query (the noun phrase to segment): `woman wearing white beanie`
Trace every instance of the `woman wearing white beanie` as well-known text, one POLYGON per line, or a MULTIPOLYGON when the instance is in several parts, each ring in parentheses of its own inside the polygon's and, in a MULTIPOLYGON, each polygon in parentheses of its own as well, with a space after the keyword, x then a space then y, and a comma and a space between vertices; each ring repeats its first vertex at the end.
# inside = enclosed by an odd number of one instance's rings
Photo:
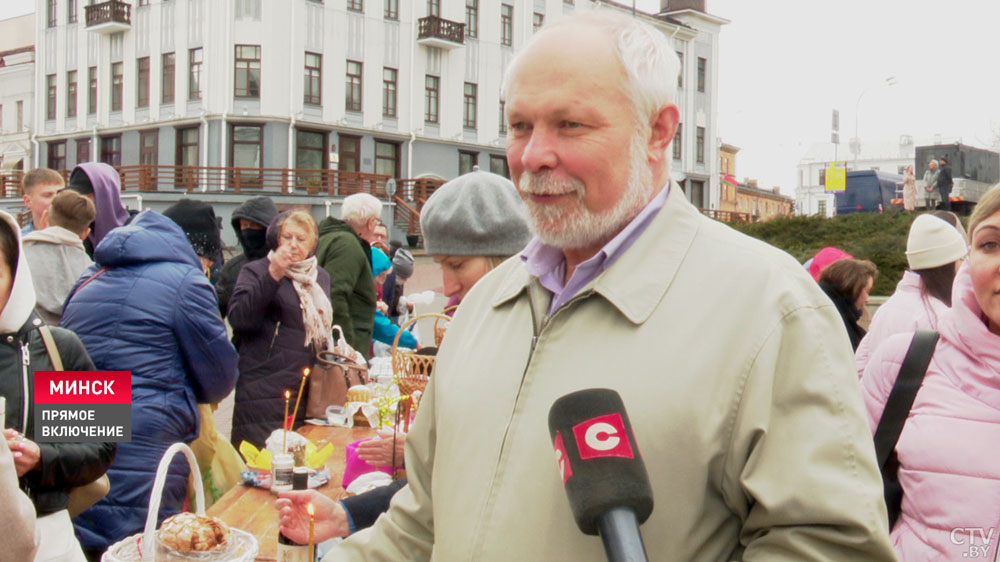
POLYGON ((911 225, 907 242, 906 254, 909 268, 904 274, 893 295, 876 311, 867 333, 856 351, 856 364, 860 376, 867 365, 871 355, 884 340, 897 333, 912 332, 923 329, 937 330, 938 317, 951 306, 952 284, 957 270, 968 253, 968 245, 961 224, 953 214, 945 212, 936 212, 918 216, 911 225))

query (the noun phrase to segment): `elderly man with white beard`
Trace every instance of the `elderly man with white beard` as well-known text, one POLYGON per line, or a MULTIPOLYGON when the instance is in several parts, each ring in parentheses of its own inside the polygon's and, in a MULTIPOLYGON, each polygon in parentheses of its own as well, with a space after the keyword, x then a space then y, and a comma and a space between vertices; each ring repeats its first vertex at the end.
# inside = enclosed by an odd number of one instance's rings
POLYGON ((488 274, 467 295, 450 326, 405 449, 409 481, 374 527, 353 535, 324 560, 402 560, 483 561, 536 560, 603 561, 601 539, 578 531, 563 487, 547 425, 548 410, 559 397, 585 388, 610 387, 622 396, 651 485, 655 505, 641 529, 650 559, 675 561, 784 560, 893 560, 879 473, 853 367, 851 349, 834 306, 792 257, 701 215, 669 179, 667 150, 680 119, 673 100, 679 64, 670 42, 651 26, 609 11, 584 12, 541 29, 511 62, 503 85, 509 126, 507 154, 515 185, 528 207, 535 238, 523 251, 488 274))

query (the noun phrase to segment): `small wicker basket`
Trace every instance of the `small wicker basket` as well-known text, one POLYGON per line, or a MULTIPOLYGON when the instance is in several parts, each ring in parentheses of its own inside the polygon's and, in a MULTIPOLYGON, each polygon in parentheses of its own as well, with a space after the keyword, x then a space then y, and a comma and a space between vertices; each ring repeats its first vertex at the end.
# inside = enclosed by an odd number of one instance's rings
MULTIPOLYGON (((392 363, 395 381, 399 387, 400 394, 409 396, 416 391, 425 391, 436 357, 431 355, 422 355, 412 351, 399 350, 398 344, 403 331, 419 320, 427 318, 437 318, 436 323, 442 321, 450 321, 449 317, 443 314, 430 313, 415 316, 402 325, 396 335, 391 350, 392 363)), ((435 343, 440 346, 440 338, 435 336, 435 343)))

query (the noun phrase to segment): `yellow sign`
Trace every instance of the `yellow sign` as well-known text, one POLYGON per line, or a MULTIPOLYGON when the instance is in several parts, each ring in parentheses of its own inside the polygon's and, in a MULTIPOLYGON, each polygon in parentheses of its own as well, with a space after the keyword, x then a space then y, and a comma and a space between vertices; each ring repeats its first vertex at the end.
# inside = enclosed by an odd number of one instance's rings
POLYGON ((825 192, 842 192, 846 190, 846 162, 831 162, 826 170, 825 177, 825 192))

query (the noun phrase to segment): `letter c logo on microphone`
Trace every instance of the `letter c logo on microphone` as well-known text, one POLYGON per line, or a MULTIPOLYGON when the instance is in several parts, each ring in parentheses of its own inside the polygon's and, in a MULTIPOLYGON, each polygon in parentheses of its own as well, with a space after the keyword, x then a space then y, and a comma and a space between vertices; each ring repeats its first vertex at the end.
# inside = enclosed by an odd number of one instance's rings
POLYGON ((634 454, 626 435, 623 421, 619 413, 614 413, 587 420, 573 427, 574 436, 579 450, 581 460, 602 457, 613 457, 634 458, 634 454))

